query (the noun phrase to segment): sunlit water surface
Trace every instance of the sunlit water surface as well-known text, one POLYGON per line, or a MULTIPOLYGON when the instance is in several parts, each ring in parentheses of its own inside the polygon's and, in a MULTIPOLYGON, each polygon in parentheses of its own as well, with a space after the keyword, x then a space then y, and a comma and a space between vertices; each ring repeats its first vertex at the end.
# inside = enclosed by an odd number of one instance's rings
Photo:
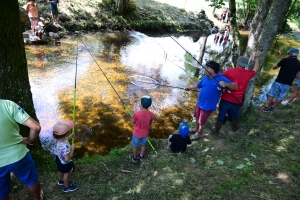
MULTIPOLYGON (((137 32, 106 32, 102 33, 93 33, 81 35, 70 35, 60 40, 60 45, 49 44, 44 46, 26 46, 26 52, 32 93, 37 116, 42 126, 41 137, 45 149, 51 150, 53 145, 52 128, 58 119, 73 119, 74 91, 76 85, 75 139, 76 145, 76 156, 81 157, 85 155, 105 154, 115 147, 123 147, 131 142, 132 124, 130 114, 125 108, 123 104, 132 112, 140 109, 140 99, 144 94, 152 97, 153 103, 150 109, 156 117, 149 135, 152 138, 165 138, 176 130, 180 121, 191 121, 193 111, 197 97, 197 92, 187 92, 181 88, 196 82, 190 78, 198 66, 203 74, 203 68, 197 64, 201 41, 195 42, 188 36, 173 37, 165 36, 150 36, 137 32), (145 77, 157 84, 148 89, 142 84, 133 84, 130 79, 136 75, 145 77)), ((224 47, 214 44, 213 35, 208 38, 203 64, 208 60, 212 59, 224 64, 224 69, 232 66, 230 55, 228 58, 229 44, 224 47)))

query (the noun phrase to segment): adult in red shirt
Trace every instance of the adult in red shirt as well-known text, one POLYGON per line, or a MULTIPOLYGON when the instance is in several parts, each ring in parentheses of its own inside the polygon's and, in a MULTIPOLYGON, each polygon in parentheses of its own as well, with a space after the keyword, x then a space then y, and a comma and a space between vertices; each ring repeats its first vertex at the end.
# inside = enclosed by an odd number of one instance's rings
POLYGON ((229 69, 221 74, 239 86, 237 90, 231 90, 231 94, 227 91, 229 90, 225 90, 221 96, 221 99, 219 105, 219 112, 217 121, 215 126, 212 130, 214 134, 219 134, 219 130, 220 130, 223 124, 223 120, 224 120, 227 113, 232 117, 232 130, 235 131, 239 129, 238 124, 239 111, 242 105, 243 99, 244 94, 247 88, 249 82, 254 76, 259 67, 259 59, 261 52, 256 51, 253 55, 255 62, 254 69, 248 70, 245 68, 248 67, 249 59, 244 56, 240 56, 237 61, 236 67, 229 69))

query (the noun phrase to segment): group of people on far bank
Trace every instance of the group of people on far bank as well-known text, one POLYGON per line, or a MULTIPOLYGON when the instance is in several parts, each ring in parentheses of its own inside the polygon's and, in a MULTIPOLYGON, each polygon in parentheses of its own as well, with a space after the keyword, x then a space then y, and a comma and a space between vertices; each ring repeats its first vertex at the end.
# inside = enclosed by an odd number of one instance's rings
MULTIPOLYGON (((40 19, 38 11, 38 6, 35 0, 28 0, 25 6, 25 9, 28 14, 31 24, 32 35, 35 36, 36 36, 41 39, 44 33, 44 25, 40 20, 40 19)), ((52 17, 53 23, 54 25, 58 25, 58 8, 59 0, 48 0, 47 3, 50 4, 50 9, 52 17)))

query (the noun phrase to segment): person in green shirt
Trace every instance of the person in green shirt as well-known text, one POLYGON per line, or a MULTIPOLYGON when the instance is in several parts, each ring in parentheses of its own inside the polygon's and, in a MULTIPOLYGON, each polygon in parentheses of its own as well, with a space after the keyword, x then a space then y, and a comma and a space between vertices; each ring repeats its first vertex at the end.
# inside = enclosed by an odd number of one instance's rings
POLYGON ((28 148, 27 149, 26 145, 31 143, 38 138, 41 128, 38 122, 37 122, 32 118, 19 106, 15 103, 9 100, 0 99, 0 169, 0 199, 5 200, 11 200, 9 193, 10 187, 10 172, 13 172, 16 177, 24 184, 26 185, 34 197, 35 200, 43 199, 43 193, 41 189, 36 168, 28 148), (30 128, 30 132, 28 137, 24 137, 20 135, 20 131, 19 127, 17 123, 22 124, 30 128))

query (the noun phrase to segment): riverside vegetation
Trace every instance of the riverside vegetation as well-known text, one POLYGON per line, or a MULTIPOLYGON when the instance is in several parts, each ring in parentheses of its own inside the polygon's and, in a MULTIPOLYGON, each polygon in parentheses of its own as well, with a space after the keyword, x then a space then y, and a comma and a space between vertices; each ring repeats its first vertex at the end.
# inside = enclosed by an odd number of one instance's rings
MULTIPOLYGON (((76 167, 72 177, 79 186, 78 190, 72 193, 63 193, 60 186, 56 184, 57 174, 54 156, 41 150, 31 150, 38 169, 43 190, 47 199, 130 199, 216 199, 252 199, 279 199, 284 200, 299 199, 300 195, 299 185, 300 167, 300 159, 299 155, 300 141, 299 135, 300 125, 300 100, 285 106, 281 106, 272 113, 262 113, 259 107, 251 106, 249 110, 240 120, 240 129, 236 132, 232 132, 230 124, 223 125, 221 132, 223 137, 212 137, 208 127, 214 125, 215 121, 214 117, 209 118, 207 129, 203 132, 204 137, 192 143, 185 153, 175 154, 163 148, 168 139, 151 139, 152 144, 158 152, 157 156, 148 145, 145 161, 134 165, 128 156, 132 149, 130 145, 123 148, 115 148, 107 155, 87 156, 75 161, 76 167)), ((16 178, 12 178, 11 191, 12 199, 31 199, 30 193, 16 178)), ((157 8, 153 7, 153 12, 163 11, 164 7, 157 8)), ((275 61, 270 61, 264 65, 273 65, 275 61)), ((80 1, 84 4, 90 1, 80 1)), ((276 52, 274 47, 270 52, 276 52)), ((283 48, 290 48, 281 44, 283 48)), ((157 17, 163 16, 162 12, 157 17)), ((78 23, 84 23, 80 19, 78 23)))

